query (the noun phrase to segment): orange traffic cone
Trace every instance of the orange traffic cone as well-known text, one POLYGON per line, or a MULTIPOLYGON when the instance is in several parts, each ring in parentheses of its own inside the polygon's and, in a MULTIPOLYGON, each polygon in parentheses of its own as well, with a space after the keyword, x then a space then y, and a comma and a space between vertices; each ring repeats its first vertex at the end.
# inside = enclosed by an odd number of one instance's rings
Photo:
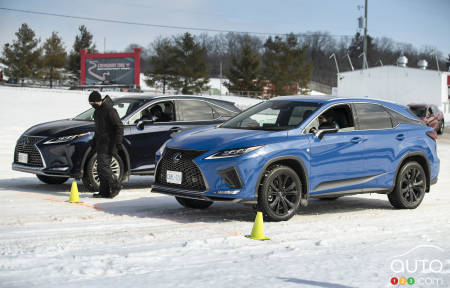
POLYGON ((255 220, 254 225, 252 230, 251 235, 246 235, 246 237, 256 240, 270 240, 270 238, 265 237, 264 234, 263 219, 262 212, 258 211, 255 220))
POLYGON ((65 202, 74 203, 83 203, 79 198, 79 194, 77 184, 75 180, 72 183, 70 194, 70 197, 68 201, 65 202))

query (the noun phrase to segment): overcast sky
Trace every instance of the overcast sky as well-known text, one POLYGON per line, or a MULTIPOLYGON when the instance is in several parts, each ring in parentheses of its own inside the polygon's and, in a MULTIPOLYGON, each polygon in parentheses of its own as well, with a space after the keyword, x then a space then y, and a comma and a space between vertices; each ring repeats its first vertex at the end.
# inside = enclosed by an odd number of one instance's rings
MULTIPOLYGON (((357 18, 363 14, 356 6, 364 4, 364 0, 284 0, 276 1, 260 0, 256 1, 236 0, 217 1, 197 0, 169 0, 159 1, 137 0, 28 0, 0 0, 0 7, 88 17, 92 17, 162 25, 245 31, 279 33, 303 33, 309 31, 326 31, 334 35, 354 35, 357 30, 357 18)), ((418 50, 428 45, 441 51, 445 58, 450 52, 450 0, 369 0, 368 30, 370 35, 374 37, 386 36, 398 42, 412 43, 418 50)), ((35 31, 37 36, 44 40, 49 37, 52 31, 57 31, 63 39, 67 50, 71 49, 80 24, 84 24, 94 36, 94 41, 101 52, 104 47, 104 39, 106 39, 106 50, 114 50, 121 51, 133 42, 147 47, 152 40, 161 35, 165 36, 178 34, 187 30, 136 26, 36 15, 0 10, 0 46, 15 39, 14 34, 22 23, 26 23, 35 31)))

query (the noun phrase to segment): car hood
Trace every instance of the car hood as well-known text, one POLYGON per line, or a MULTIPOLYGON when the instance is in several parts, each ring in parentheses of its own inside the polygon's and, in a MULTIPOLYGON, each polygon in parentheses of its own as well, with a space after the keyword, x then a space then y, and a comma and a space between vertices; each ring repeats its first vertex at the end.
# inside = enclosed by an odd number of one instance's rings
POLYGON ((89 132, 93 132, 95 128, 93 121, 86 121, 63 119, 65 120, 59 120, 38 124, 30 128, 24 132, 25 135, 32 136, 66 136, 83 133, 89 132))
POLYGON ((185 132, 177 135, 166 145, 169 147, 173 147, 185 149, 211 150, 220 149, 229 149, 247 146, 263 145, 267 140, 267 138, 283 136, 288 136, 286 131, 275 132, 273 131, 249 130, 211 127, 207 127, 185 132))

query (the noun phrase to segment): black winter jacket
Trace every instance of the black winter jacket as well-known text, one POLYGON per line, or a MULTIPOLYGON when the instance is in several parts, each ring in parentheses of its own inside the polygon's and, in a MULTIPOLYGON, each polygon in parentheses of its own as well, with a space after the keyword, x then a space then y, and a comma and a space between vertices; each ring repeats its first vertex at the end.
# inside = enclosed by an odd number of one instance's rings
POLYGON ((95 132, 94 137, 92 143, 92 148, 99 154, 107 154, 111 155, 117 153, 117 149, 122 142, 123 134, 123 125, 121 120, 117 112, 113 106, 113 102, 109 96, 106 96, 102 102, 103 102, 101 106, 95 110, 94 114, 95 128, 95 132))

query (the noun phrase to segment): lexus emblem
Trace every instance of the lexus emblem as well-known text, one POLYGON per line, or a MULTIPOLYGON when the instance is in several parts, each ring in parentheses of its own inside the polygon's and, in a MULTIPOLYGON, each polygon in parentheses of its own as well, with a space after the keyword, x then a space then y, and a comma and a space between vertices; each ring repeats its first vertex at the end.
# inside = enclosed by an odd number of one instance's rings
POLYGON ((179 152, 178 152, 174 154, 172 158, 172 159, 174 163, 178 163, 181 159, 182 158, 182 154, 179 152))

